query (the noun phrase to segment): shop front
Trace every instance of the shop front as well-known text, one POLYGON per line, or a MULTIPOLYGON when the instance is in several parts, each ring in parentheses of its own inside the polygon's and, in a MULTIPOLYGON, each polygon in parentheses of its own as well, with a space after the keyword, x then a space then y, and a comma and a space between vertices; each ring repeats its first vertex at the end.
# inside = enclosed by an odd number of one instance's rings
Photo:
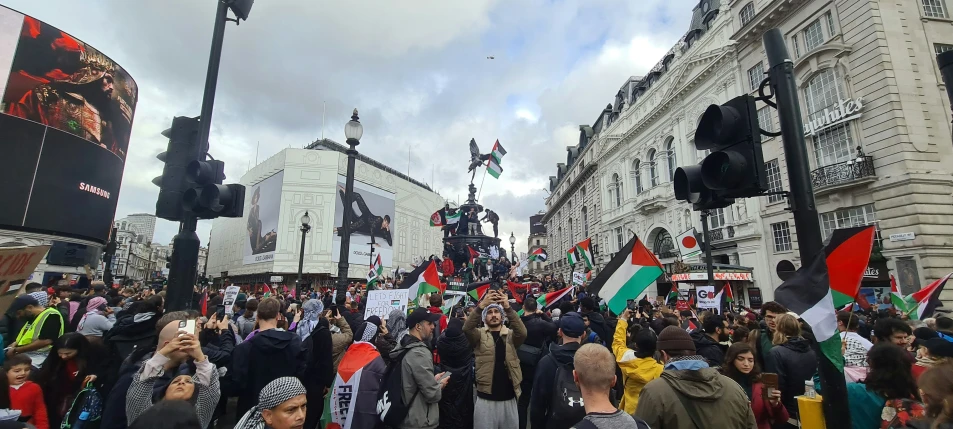
MULTIPOLYGON (((692 264, 688 265, 682 264, 678 272, 670 275, 671 281, 677 284, 680 291, 688 289, 690 294, 694 294, 696 286, 714 285, 716 291, 721 291, 725 287, 730 287, 735 305, 747 306, 748 301, 755 305, 755 301, 760 308, 760 290, 755 294, 750 293, 750 289, 757 289, 753 283, 753 268, 726 264, 713 264, 714 273, 714 280, 710 281, 707 272, 707 266, 703 264, 692 264)), ((669 283, 663 292, 660 281, 659 296, 666 296, 671 289, 671 283, 669 283)))

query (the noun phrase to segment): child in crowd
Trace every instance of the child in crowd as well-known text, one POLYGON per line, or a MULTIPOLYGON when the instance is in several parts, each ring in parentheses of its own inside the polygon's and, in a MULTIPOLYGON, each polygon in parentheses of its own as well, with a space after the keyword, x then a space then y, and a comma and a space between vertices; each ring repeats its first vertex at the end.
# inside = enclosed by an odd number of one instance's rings
POLYGON ((31 369, 31 358, 23 353, 8 358, 3 365, 9 385, 9 392, 11 409, 22 411, 20 421, 24 421, 34 426, 38 429, 49 429, 48 416, 41 387, 37 384, 28 380, 31 369))

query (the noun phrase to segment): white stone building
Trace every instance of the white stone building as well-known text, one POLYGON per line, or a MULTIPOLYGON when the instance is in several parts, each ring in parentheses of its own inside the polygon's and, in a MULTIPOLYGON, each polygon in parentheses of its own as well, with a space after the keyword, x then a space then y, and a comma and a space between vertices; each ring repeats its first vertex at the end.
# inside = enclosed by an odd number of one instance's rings
MULTIPOLYGON (((953 271, 953 166, 949 103, 934 55, 953 48, 952 0, 863 1, 859 0, 734 0, 729 2, 744 91, 754 90, 768 66, 761 39, 766 30, 780 27, 793 59, 802 116, 805 124, 816 202, 825 239, 834 228, 871 224, 878 225, 879 236, 863 286, 889 289, 888 271, 895 276, 902 291, 907 294, 953 271)), ((776 287, 781 281, 773 270, 785 260, 801 265, 792 214, 784 209, 787 205, 780 197, 761 197, 760 212, 765 224, 764 242, 771 270, 766 283, 776 287)), ((787 189, 787 170, 780 138, 765 138, 763 148, 771 185, 775 190, 787 189)), ((761 118, 777 128, 777 115, 766 107, 761 118)), ((953 298, 953 290, 947 289, 945 297, 953 298)))
POLYGON ((136 214, 131 214, 123 218, 114 221, 114 225, 117 229, 122 230, 134 231, 138 235, 143 236, 145 240, 150 243, 153 241, 156 221, 156 217, 154 214, 144 213, 138 213, 136 214))

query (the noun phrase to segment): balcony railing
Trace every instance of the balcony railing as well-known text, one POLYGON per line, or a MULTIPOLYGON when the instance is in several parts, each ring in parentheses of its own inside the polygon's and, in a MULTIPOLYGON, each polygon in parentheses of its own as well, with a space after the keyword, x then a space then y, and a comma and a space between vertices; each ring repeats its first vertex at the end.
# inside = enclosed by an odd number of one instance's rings
POLYGON ((873 178, 876 176, 873 161, 871 156, 860 156, 855 159, 835 164, 825 166, 812 171, 811 176, 813 187, 817 189, 836 186, 849 183, 866 178, 873 178))
POLYGON ((713 229, 709 230, 710 237, 713 242, 715 241, 724 240, 723 228, 715 228, 717 229, 713 229))

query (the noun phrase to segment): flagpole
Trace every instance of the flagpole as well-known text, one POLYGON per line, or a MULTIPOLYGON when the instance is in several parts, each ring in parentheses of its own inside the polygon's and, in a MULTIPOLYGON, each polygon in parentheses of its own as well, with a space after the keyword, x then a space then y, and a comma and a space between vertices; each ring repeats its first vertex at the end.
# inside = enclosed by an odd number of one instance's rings
POLYGON ((482 177, 481 182, 480 189, 477 196, 477 201, 478 201, 482 193, 482 187, 484 183, 487 172, 487 168, 486 170, 485 168, 483 178, 482 177))

